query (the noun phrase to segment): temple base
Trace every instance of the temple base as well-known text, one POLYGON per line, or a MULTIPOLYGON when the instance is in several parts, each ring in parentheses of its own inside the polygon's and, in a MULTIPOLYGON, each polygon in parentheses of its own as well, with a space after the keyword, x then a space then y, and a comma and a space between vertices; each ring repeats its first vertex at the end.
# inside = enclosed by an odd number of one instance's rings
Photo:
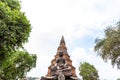
MULTIPOLYGON (((50 77, 41 77, 41 79, 39 80, 58 80, 58 77, 54 76, 50 77)), ((81 80, 76 77, 65 77, 65 80, 81 80)))

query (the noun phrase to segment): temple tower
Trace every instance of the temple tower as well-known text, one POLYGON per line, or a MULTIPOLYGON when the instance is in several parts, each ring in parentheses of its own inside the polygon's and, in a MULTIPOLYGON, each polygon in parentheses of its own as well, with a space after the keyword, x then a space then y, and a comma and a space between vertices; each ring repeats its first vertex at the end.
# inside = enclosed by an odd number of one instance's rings
POLYGON ((48 68, 48 72, 46 76, 47 77, 51 77, 52 76, 51 73, 51 67, 55 65, 56 63, 56 61, 59 57, 59 52, 63 52, 63 57, 66 61, 66 62, 71 68, 72 75, 73 77, 77 77, 75 72, 75 68, 72 64, 72 60, 71 60, 69 55, 67 51, 67 49, 63 35, 60 41, 60 43, 57 49, 57 52, 54 59, 51 61, 51 64, 48 68))

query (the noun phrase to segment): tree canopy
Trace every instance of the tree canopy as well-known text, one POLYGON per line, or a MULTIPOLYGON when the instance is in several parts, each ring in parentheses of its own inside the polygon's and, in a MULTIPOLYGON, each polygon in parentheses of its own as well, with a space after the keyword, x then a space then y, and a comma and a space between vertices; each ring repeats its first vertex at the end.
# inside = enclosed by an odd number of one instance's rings
POLYGON ((83 63, 81 63, 79 69, 80 73, 78 73, 82 76, 83 80, 98 80, 99 76, 98 77, 98 72, 94 66, 89 64, 90 63, 85 62, 83 63))
POLYGON ((21 51, 17 51, 10 54, 13 54, 9 56, 8 59, 4 60, 2 66, 2 70, 4 70, 0 73, 2 74, 1 79, 5 80, 9 80, 7 79, 11 80, 15 79, 22 78, 25 76, 28 71, 34 67, 35 67, 36 63, 35 64, 36 60, 36 55, 32 54, 31 55, 27 53, 29 52, 27 52, 21 51))
POLYGON ((96 44, 94 48, 94 49, 98 54, 99 55, 101 56, 104 61, 111 60, 111 64, 114 66, 117 65, 117 66, 120 70, 120 22, 118 22, 115 26, 111 26, 106 28, 104 32, 105 34, 104 38, 102 39, 96 39, 96 44))
POLYGON ((27 71, 28 72, 32 67, 35 67, 36 59, 36 55, 28 54, 28 52, 24 49, 23 44, 27 42, 28 40, 29 35, 31 31, 31 25, 29 21, 25 15, 25 13, 20 10, 20 4, 19 0, 0 0, 0 79, 5 80, 14 80, 23 77, 27 71))

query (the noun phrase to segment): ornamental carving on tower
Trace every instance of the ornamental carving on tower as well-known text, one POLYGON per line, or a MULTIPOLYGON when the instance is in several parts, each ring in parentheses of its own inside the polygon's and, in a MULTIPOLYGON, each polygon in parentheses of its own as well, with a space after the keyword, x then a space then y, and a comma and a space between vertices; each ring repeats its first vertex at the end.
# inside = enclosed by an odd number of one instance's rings
POLYGON ((69 55, 67 51, 67 48, 65 42, 64 37, 62 36, 59 46, 57 50, 57 52, 54 59, 51 61, 51 65, 48 67, 48 71, 46 75, 47 76, 41 77, 41 80, 78 80, 78 79, 75 72, 75 68, 72 64, 72 60, 71 60, 69 55))

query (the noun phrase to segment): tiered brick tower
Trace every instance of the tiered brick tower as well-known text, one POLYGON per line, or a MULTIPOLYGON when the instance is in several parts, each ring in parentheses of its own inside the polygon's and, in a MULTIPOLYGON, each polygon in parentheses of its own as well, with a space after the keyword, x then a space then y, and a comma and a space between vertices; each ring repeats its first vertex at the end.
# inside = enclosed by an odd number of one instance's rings
POLYGON ((51 61, 51 64, 48 68, 48 72, 46 76, 47 77, 51 77, 52 76, 51 73, 51 67, 55 65, 56 63, 56 61, 59 57, 59 52, 63 52, 63 57, 66 61, 67 64, 71 67, 72 77, 77 77, 75 72, 75 68, 72 64, 72 60, 71 60, 69 55, 67 51, 67 48, 65 44, 64 37, 62 36, 59 47, 58 46, 57 52, 54 59, 51 61))

